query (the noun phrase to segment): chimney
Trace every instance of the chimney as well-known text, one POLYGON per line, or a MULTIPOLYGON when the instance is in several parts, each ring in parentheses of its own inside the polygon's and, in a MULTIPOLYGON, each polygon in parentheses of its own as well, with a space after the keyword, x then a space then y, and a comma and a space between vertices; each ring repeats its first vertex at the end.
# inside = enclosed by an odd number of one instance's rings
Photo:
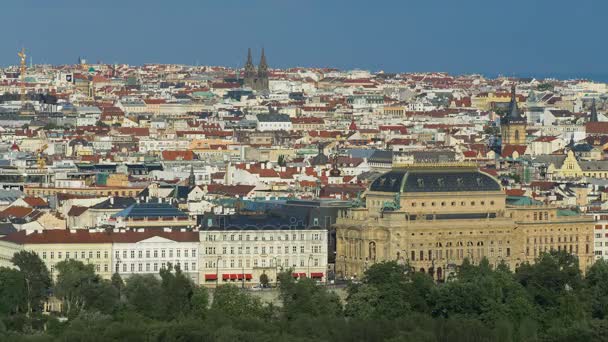
POLYGON ((245 169, 248 170, 250 169, 250 164, 248 163, 245 164, 245 169))
POLYGON ((113 205, 114 205, 114 197, 110 197, 110 204, 113 205))
POLYGON ((76 229, 70 229, 70 233, 72 234, 76 233, 76 229))
POLYGON ((266 168, 266 164, 265 163, 261 163, 261 169, 265 169, 266 168))

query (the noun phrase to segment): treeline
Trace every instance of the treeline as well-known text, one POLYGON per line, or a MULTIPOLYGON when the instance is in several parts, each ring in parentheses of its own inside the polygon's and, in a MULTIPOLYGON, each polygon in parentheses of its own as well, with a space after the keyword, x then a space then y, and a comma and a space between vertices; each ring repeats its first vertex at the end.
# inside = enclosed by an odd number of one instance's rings
POLYGON ((607 341, 608 334, 608 262, 598 261, 584 275, 579 271, 577 258, 564 252, 545 253, 532 265, 524 264, 512 273, 505 264, 493 269, 485 259, 475 266, 465 260, 457 275, 445 283, 437 285, 427 274, 413 272, 406 266, 391 262, 373 265, 365 273, 360 283, 349 285, 346 303, 342 302, 336 294, 308 279, 294 280, 288 271, 279 276, 280 306, 268 304, 233 285, 224 285, 213 291, 212 301, 206 288, 197 286, 177 268, 162 269, 158 277, 150 275, 135 275, 124 281, 116 273, 110 281, 102 279, 94 273, 93 267, 74 260, 64 261, 56 265, 57 278, 53 285, 43 262, 32 252, 19 252, 13 259, 19 270, 0 268, 0 340, 17 341, 422 341, 607 341), (43 304, 50 295, 63 300, 62 314, 58 316, 42 314, 43 304))

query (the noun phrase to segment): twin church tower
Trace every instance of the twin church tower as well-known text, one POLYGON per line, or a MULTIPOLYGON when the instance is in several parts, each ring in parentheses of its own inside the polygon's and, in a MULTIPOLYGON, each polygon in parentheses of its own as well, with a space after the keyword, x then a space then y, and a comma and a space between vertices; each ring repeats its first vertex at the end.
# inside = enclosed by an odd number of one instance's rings
POLYGON ((257 71, 254 65, 252 59, 251 49, 249 47, 248 52, 247 60, 244 67, 244 86, 256 91, 260 92, 269 90, 269 73, 264 50, 263 47, 261 54, 260 61, 257 71))

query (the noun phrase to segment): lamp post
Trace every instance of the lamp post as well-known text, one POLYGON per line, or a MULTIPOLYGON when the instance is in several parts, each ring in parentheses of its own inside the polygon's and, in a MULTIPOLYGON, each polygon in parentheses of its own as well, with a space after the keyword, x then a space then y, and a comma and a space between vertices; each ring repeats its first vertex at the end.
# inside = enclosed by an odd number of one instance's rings
POLYGON ((244 289, 245 280, 244 271, 244 265, 242 262, 242 275, 241 273, 242 279, 242 288, 244 289))
POLYGON ((276 256, 272 258, 272 259, 274 263, 275 269, 275 289, 278 285, 278 267, 277 258, 276 256))
POLYGON ((313 257, 312 255, 313 254, 309 255, 308 260, 308 277, 312 279, 310 271, 310 261, 311 261, 313 257))
POLYGON ((221 260, 221 256, 218 256, 216 262, 216 288, 219 287, 219 261, 221 260))

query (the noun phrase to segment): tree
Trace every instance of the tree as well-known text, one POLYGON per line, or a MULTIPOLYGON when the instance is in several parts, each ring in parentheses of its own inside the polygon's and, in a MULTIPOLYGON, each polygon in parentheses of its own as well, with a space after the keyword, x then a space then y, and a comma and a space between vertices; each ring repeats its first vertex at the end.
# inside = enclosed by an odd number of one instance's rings
POLYGON ((191 298, 191 312, 193 316, 203 320, 206 316, 208 311, 209 301, 209 294, 207 289, 203 285, 198 287, 194 288, 193 294, 191 298))
POLYGON ((280 166, 285 166, 286 164, 286 160, 285 155, 279 155, 278 157, 277 164, 280 166))
POLYGON ((95 273, 93 264, 85 264, 77 260, 69 259, 57 263, 56 268, 58 272, 57 280, 54 289, 54 294, 64 302, 64 311, 70 317, 74 317, 84 309, 95 309, 101 312, 108 313, 112 311, 116 304, 118 299, 118 292, 108 280, 103 280, 100 276, 95 273))
POLYGON ((43 303, 48 297, 51 285, 51 281, 47 267, 38 256, 36 253, 28 251, 21 251, 16 253, 15 253, 11 261, 23 274, 26 285, 27 314, 34 312, 38 312, 42 311, 43 303))
POLYGON ((263 311, 262 304, 258 297, 254 297, 231 284, 226 285, 221 285, 214 290, 211 308, 212 311, 223 314, 229 317, 259 317, 263 311))
POLYGON ((118 272, 116 272, 112 275, 111 279, 111 283, 113 287, 117 290, 119 299, 123 297, 122 296, 125 286, 124 282, 122 278, 118 272))
POLYGON ((279 275, 280 287, 280 297, 283 303, 283 311, 287 319, 294 319, 301 316, 320 317, 334 317, 342 314, 342 306, 340 300, 335 293, 330 292, 324 287, 317 286, 314 280, 307 278, 301 279, 296 283, 288 272, 284 272, 279 275))
POLYGON ((160 270, 162 297, 164 304, 164 312, 167 317, 173 317, 188 314, 190 310, 190 300, 193 294, 194 285, 191 279, 185 275, 184 275, 179 266, 174 267, 168 263, 168 267, 160 270), (172 273, 173 269, 176 271, 172 273))
POLYGON ((124 293, 125 293, 129 306, 142 315, 152 318, 162 318, 164 314, 162 298, 163 293, 160 280, 151 274, 142 275, 134 274, 127 279, 124 293))
POLYGON ((0 315, 7 315, 27 311, 27 289, 24 274, 18 270, 4 267, 0 267, 0 315))
POLYGON ((592 317, 602 319, 608 317, 608 260, 600 259, 593 264, 588 271, 585 280, 585 284, 587 295, 590 301, 592 317))

